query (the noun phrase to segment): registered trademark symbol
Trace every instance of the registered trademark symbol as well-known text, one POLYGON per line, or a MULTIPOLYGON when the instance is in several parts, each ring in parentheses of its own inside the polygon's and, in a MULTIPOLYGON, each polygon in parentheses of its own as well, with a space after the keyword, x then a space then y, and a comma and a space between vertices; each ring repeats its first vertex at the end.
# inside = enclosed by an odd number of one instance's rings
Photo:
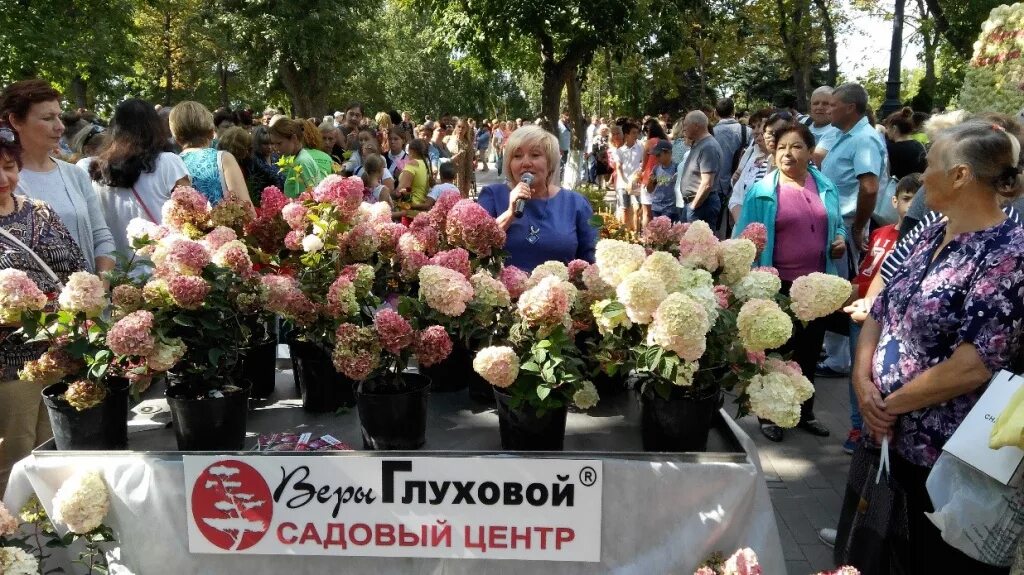
POLYGON ((597 480, 597 475, 596 470, 588 466, 581 469, 579 476, 580 482, 585 486, 591 486, 595 484, 597 480))

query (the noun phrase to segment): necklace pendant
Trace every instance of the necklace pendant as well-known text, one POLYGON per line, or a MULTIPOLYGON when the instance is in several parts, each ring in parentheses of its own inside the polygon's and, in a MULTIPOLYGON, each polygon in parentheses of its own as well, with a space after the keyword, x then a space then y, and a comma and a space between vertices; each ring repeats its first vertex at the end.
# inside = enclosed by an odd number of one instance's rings
POLYGON ((535 244, 540 238, 540 231, 539 227, 534 226, 530 224, 530 229, 529 234, 525 237, 529 244, 535 244))

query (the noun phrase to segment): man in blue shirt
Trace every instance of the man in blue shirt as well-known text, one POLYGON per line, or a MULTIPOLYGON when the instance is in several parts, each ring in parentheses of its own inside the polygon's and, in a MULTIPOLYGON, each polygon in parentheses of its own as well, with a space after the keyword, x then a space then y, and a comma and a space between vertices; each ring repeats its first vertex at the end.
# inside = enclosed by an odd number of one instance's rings
POLYGON ((816 144, 821 142, 824 137, 834 137, 839 130, 831 124, 831 104, 833 88, 829 86, 820 86, 812 92, 810 103, 810 115, 805 122, 815 139, 816 144))

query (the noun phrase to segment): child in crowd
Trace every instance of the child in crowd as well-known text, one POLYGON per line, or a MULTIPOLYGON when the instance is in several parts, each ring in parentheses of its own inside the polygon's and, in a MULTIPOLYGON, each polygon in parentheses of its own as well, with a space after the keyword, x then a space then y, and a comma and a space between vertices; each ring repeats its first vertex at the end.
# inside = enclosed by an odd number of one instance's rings
POLYGON ((657 142, 650 153, 657 161, 647 184, 647 188, 651 204, 651 217, 666 216, 674 223, 679 221, 679 211, 676 207, 675 188, 675 182, 677 175, 677 166, 672 160, 672 142, 663 139, 657 142))
POLYGON ((642 166, 644 158, 644 145, 638 142, 640 130, 638 126, 628 123, 623 127, 624 143, 617 151, 616 189, 622 216, 621 220, 629 231, 637 231, 639 228, 637 220, 639 215, 639 210, 635 210, 634 206, 639 207, 639 192, 638 183, 640 179, 642 166))
POLYGON ((361 177, 364 184, 364 200, 368 203, 385 202, 394 209, 394 203, 387 187, 382 184, 381 181, 385 168, 385 163, 382 157, 377 154, 370 154, 363 160, 361 177))
POLYGON ((446 192, 451 192, 460 193, 458 187, 453 184, 456 173, 455 166, 450 162, 444 162, 439 165, 438 171, 440 182, 432 187, 428 194, 426 202, 428 209, 446 192))
MULTIPOLYGON (((869 245, 860 264, 858 273, 852 282, 857 290, 856 300, 864 298, 870 285, 881 268, 882 264, 894 248, 899 237, 900 225, 921 185, 921 173, 912 173, 904 177, 898 182, 895 194, 891 200, 899 218, 894 224, 881 227, 872 232, 869 239, 869 245)), ((851 385, 850 389, 851 399, 851 422, 852 428, 843 447, 845 452, 852 454, 861 436, 862 420, 851 385)), ((856 349, 856 341, 861 328, 861 324, 851 320, 850 337, 851 349, 856 349)))

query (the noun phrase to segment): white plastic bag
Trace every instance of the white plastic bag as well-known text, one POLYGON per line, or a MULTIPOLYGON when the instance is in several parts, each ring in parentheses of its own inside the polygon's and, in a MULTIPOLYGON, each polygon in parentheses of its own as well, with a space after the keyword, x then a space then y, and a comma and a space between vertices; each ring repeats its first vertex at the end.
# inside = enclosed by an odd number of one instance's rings
POLYGON ((974 559, 994 566, 1007 567, 1013 561, 1018 542, 1024 529, 1024 488, 1005 486, 944 451, 928 476, 926 487, 936 512, 925 514, 939 529, 945 541, 974 559))

